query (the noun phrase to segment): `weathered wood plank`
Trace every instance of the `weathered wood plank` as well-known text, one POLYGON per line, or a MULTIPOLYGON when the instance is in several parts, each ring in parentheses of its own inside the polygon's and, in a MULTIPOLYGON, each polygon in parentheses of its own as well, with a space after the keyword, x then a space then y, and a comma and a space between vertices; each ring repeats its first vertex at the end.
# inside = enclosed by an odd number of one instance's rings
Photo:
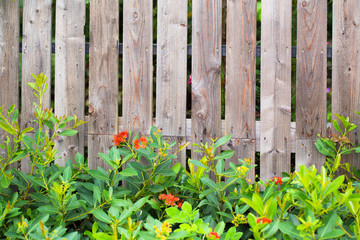
MULTIPOLYGON (((85 16, 85 2, 82 0, 56 0, 56 31, 55 42, 56 46, 55 63, 55 114, 58 116, 71 116, 74 114, 80 119, 84 120, 85 110, 85 38, 84 34, 85 16)), ((60 137, 56 142, 56 146, 59 152, 59 158, 55 162, 63 167, 69 157, 73 162, 76 152, 84 153, 84 126, 81 126, 75 130, 79 131, 77 135, 70 137, 60 137)))
POLYGON ((300 164, 308 166, 315 164, 318 170, 326 158, 318 152, 314 144, 318 134, 324 135, 326 130, 326 57, 327 27, 327 1, 303 0, 298 1, 297 28, 297 69, 296 74, 297 78, 296 85, 296 120, 297 130, 296 163, 297 169, 300 164))
POLYGON ((124 0, 124 6, 123 21, 124 25, 123 34, 124 39, 123 72, 123 112, 124 124, 123 126, 125 130, 133 130, 133 136, 138 133, 141 135, 149 134, 152 124, 152 120, 153 112, 152 108, 153 102, 153 50, 152 46, 153 42, 153 22, 152 17, 153 5, 153 1, 139 0, 124 0))
MULTIPOLYGON (((19 48, 18 41, 19 43, 20 15, 20 0, 14 1, 0 1, 0 106, 4 106, 3 111, 7 110, 14 103, 19 110, 19 48)), ((4 130, 0 129, 0 144, 2 144, 8 135, 4 130)), ((5 149, 0 149, 0 155, 3 157, 7 156, 5 149)), ((18 164, 15 163, 11 166, 16 168, 18 164)))
POLYGON ((98 155, 98 153, 107 153, 113 144, 112 141, 113 135, 117 133, 118 127, 118 58, 119 30, 119 2, 116 0, 90 0, 90 54, 89 65, 90 69, 89 82, 89 118, 88 129, 90 137, 88 150, 89 158, 89 168, 98 168, 96 167, 109 168, 106 164, 98 155))
POLYGON ((291 101, 291 30, 292 0, 287 0, 283 1, 269 0, 262 2, 261 33, 261 94, 260 98, 261 113, 260 118, 261 122, 260 147, 260 177, 264 180, 277 176, 281 176, 281 172, 290 172, 291 159, 290 144, 291 101))
MULTIPOLYGON (((192 143, 211 142, 211 138, 221 138, 221 85, 220 81, 221 65, 221 35, 222 37, 221 24, 222 4, 221 0, 199 0, 193 2, 193 17, 192 22, 193 26, 192 33, 192 41, 193 45, 192 52, 192 138, 192 143)), ((192 148, 192 158, 199 160, 203 155, 195 152, 195 148, 192 148)))
MULTIPOLYGON (((227 18, 226 43, 227 47, 226 68, 226 81, 225 124, 225 135, 232 134, 231 149, 235 151, 234 156, 229 160, 235 164, 239 164, 238 159, 248 158, 255 162, 255 110, 256 88, 256 18, 257 14, 256 9, 256 0, 243 0, 241 1, 227 0, 227 18)), ((248 177, 253 180, 255 176, 255 169, 252 169, 248 177)))
MULTIPOLYGON (((187 58, 187 0, 179 0, 174 2, 173 0, 158 1, 157 49, 156 106, 156 126, 161 129, 164 137, 171 136, 178 136, 176 137, 168 137, 168 141, 185 141, 186 127, 186 110, 187 58)), ((173 163, 180 162, 184 167, 186 162, 186 152, 182 151, 178 159, 174 160, 173 163)))
MULTIPOLYGON (((50 108, 51 76, 51 49, 52 9, 52 0, 27 0, 23 2, 23 25, 22 74, 21 106, 21 128, 35 127, 32 121, 34 118, 33 113, 34 111, 33 102, 38 102, 33 93, 33 90, 26 84, 35 81, 31 75, 32 74, 37 75, 41 73, 47 76, 49 86, 43 100, 43 108, 50 108)), ((21 163, 21 170, 24 172, 30 172, 29 163, 30 159, 24 159, 21 163)))
MULTIPOLYGON (((359 26, 360 22, 360 6, 357 1, 334 0, 333 5, 334 12, 333 15, 333 49, 332 100, 332 113, 337 113, 350 118, 350 122, 355 123, 358 127, 360 124, 360 116, 354 112, 356 111, 360 111, 360 98, 359 94, 360 90, 360 34, 360 30, 359 26)), ((347 162, 358 170, 360 167, 359 154, 351 154, 342 156, 342 162, 347 162)), ((356 147, 359 143, 359 130, 355 129, 354 131, 350 132, 349 137, 356 147)), ((333 119, 338 119, 333 115, 333 119)))

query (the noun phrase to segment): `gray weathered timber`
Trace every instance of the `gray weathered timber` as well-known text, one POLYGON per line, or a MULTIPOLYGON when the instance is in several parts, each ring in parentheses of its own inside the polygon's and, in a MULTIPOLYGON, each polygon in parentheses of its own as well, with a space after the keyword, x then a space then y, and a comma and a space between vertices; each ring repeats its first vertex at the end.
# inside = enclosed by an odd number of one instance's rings
MULTIPOLYGON (((354 1, 334 0, 333 5, 334 12, 333 19, 333 49, 332 100, 332 113, 337 113, 346 117, 349 116, 350 122, 354 123, 358 126, 360 126, 360 116, 354 112, 356 111, 360 111, 360 54, 360 30, 359 26, 360 22, 360 6, 358 2, 354 1)), ((348 162, 358 170, 360 167, 359 154, 342 155, 342 162, 348 162)), ((356 147, 359 143, 359 130, 355 128, 349 135, 350 139, 356 147)), ((340 122, 334 114, 332 117, 340 122)))
POLYGON ((280 1, 274 0, 262 1, 261 42, 261 74, 261 108, 260 155, 260 177, 264 180, 277 176, 281 176, 281 172, 290 172, 291 157, 290 144, 291 104, 291 28, 292 0, 286 0, 280 1))
POLYGON ((119 2, 116 0, 90 0, 90 57, 89 62, 90 66, 89 87, 89 121, 88 125, 89 137, 88 149, 89 159, 88 167, 93 169, 98 167, 109 168, 105 162, 98 156, 98 153, 107 153, 113 144, 113 135, 117 133, 118 129, 118 55, 119 29, 119 2))
MULTIPOLYGON (((84 120, 85 102, 85 38, 84 34, 85 16, 85 2, 82 0, 56 0, 56 34, 55 39, 56 43, 55 66, 55 114, 58 116, 71 116, 75 114, 80 120, 84 120)), ((79 131, 77 135, 70 137, 64 137, 60 136, 56 141, 56 146, 59 152, 56 163, 63 166, 69 158, 74 162, 76 152, 84 153, 84 126, 75 129, 79 131)))
MULTIPOLYGON (((18 41, 19 43, 20 15, 20 9, 19 0, 14 1, 0 1, 0 107, 3 106, 3 111, 5 116, 7 110, 11 105, 15 104, 17 109, 19 109, 19 93, 18 95, 19 87, 19 48, 18 41)), ((8 134, 0 128, 0 144, 3 144, 8 134)), ((2 158, 7 156, 5 149, 0 149, 0 154, 2 158)), ((18 164, 14 162, 13 167, 16 168, 18 164)))
MULTIPOLYGON (((225 124, 225 135, 232 134, 231 142, 227 145, 236 152, 233 157, 229 160, 235 164, 239 164, 238 159, 251 159, 253 164, 255 161, 255 125, 256 73, 256 0, 241 0, 243 1, 227 0, 227 30, 226 43, 227 47, 226 70, 226 81, 225 124)), ((254 168, 247 177, 254 180, 255 174, 254 168)))
POLYGON ((136 134, 144 135, 149 134, 152 123, 152 119, 153 113, 152 109, 153 99, 153 50, 152 46, 153 42, 153 23, 152 19, 153 1, 141 0, 124 0, 124 24, 123 35, 124 39, 123 72, 123 106, 124 130, 133 130, 133 136, 136 134))
POLYGON ((296 134, 297 138, 296 149, 296 163, 297 169, 301 163, 309 167, 314 164, 319 170, 325 159, 325 156, 319 153, 314 145, 318 134, 324 135, 326 130, 326 57, 327 27, 327 1, 303 0, 299 0, 297 8, 298 13, 297 16, 297 68, 296 75, 297 79, 296 84, 296 134))
MULTIPOLYGON (((221 27, 221 22, 222 4, 221 0, 197 0, 193 2, 192 25, 193 23, 192 36, 193 47, 192 50, 192 90, 192 143, 211 142, 211 138, 221 138, 221 85, 220 81, 221 65, 221 38, 222 34, 221 27)), ((195 146, 192 149, 192 158, 199 160, 203 155, 195 152, 195 146)))
MULTIPOLYGON (((186 70, 187 62, 187 0, 179 0, 177 1, 169 0, 158 1, 157 40, 157 65, 156 98, 156 126, 162 130, 162 135, 170 141, 184 142, 186 131, 186 98, 187 76, 186 70)), ((186 162, 186 152, 182 151, 178 159, 173 160, 173 163, 180 162, 184 167, 186 162)))
MULTIPOLYGON (((33 90, 26 84, 30 82, 35 82, 31 74, 37 75, 41 73, 47 76, 48 87, 43 100, 43 108, 50 108, 51 76, 51 53, 52 9, 52 0, 27 0, 23 2, 23 38, 22 61, 22 79, 21 102, 21 128, 34 127, 33 116, 34 111, 33 102, 38 102, 37 98, 33 95, 33 90)), ((30 172, 29 159, 24 159, 21 163, 21 170, 24 172, 30 172)))

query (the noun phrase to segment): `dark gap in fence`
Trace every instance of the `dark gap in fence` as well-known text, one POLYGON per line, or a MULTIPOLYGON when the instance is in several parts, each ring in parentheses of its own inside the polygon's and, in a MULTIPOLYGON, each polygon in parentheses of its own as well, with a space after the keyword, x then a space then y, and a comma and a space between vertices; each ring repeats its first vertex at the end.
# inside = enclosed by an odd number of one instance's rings
MULTIPOLYGON (((327 121, 331 123, 332 113, 332 58, 328 58, 327 61, 327 96, 326 94, 327 102, 327 121)), ((332 46, 333 32, 332 26, 333 26, 332 22, 333 10, 333 6, 332 2, 328 4, 328 8, 327 31, 327 47, 331 47, 332 46)))
MULTIPOLYGON (((119 56, 118 67, 118 114, 119 116, 123 116, 122 110, 123 108, 123 103, 122 101, 123 97, 122 92, 123 94, 122 88, 123 90, 123 59, 122 55, 119 56)), ((119 41, 123 41, 123 2, 120 2, 119 0, 119 41)), ((118 129, 118 131, 119 133, 121 129, 118 129)))
POLYGON ((254 161, 256 166, 255 169, 255 181, 259 181, 260 179, 260 171, 261 165, 260 156, 260 152, 256 152, 255 155, 255 161, 254 161))
MULTIPOLYGON (((291 62, 291 121, 296 121, 296 52, 295 55, 295 59, 293 55, 292 57, 291 62)), ((296 46, 297 42, 297 3, 293 1, 292 6, 292 17, 291 38, 291 42, 293 46, 296 46)), ((292 47, 295 48, 296 51, 296 47, 292 47)))
POLYGON ((295 166, 296 162, 296 154, 295 153, 291 153, 291 165, 290 166, 291 172, 294 172, 295 170, 296 164, 295 166))
POLYGON ((257 3, 257 9, 259 9, 260 7, 260 11, 257 11, 256 22, 256 40, 255 38, 256 44, 256 54, 257 58, 256 59, 255 80, 256 81, 255 92, 256 96, 255 97, 255 115, 256 121, 260 121, 260 97, 261 91, 260 93, 260 88, 261 82, 260 84, 261 74, 261 58, 260 60, 261 54, 261 48, 260 43, 261 39, 261 3, 257 3))
MULTIPOLYGON (((256 49, 256 56, 257 58, 261 57, 261 45, 258 45, 256 49)), ((332 58, 332 47, 327 47, 327 58, 332 58)), ((190 56, 192 55, 192 45, 189 44, 187 47, 187 55, 190 56)), ((296 58, 296 54, 297 50, 296 51, 296 46, 292 46, 292 58, 296 58)), ((222 55, 223 57, 226 56, 226 45, 222 45, 222 55)), ((123 44, 121 43, 119 43, 119 54, 122 55, 123 53, 123 44)), ((85 53, 88 54, 89 54, 89 45, 88 41, 85 45, 85 53)), ((156 55, 157 53, 157 44, 153 44, 153 54, 156 55)), ((55 53, 55 42, 53 42, 52 45, 52 53, 55 53)), ((22 52, 22 42, 19 42, 19 50, 21 54, 22 52)))

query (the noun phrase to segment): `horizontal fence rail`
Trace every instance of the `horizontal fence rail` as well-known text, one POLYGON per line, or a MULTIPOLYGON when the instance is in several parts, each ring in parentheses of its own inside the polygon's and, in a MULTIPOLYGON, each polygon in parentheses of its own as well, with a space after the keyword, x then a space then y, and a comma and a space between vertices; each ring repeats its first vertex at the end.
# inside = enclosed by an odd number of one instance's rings
MULTIPOLYGON (((31 74, 45 73, 55 89, 48 89, 44 101, 46 108, 51 106, 51 92, 54 92, 55 114, 76 115, 88 121, 74 138, 59 138, 56 143, 61 158, 56 163, 62 166, 68 158, 73 159, 76 152, 84 153, 87 146, 89 167, 106 167, 97 154, 106 151, 112 146, 112 135, 124 130, 147 135, 152 125, 159 127, 166 138, 171 141, 209 142, 211 138, 232 134, 232 140, 223 148, 235 151, 234 157, 228 161, 236 162, 238 158, 251 158, 254 164, 257 155, 257 171, 262 179, 268 179, 289 171, 293 160, 296 168, 300 164, 321 166, 325 159, 314 146, 317 137, 331 134, 332 125, 327 122, 327 103, 331 97, 332 111, 350 117, 350 121, 360 126, 360 117, 353 113, 360 110, 359 46, 360 40, 358 21, 360 14, 359 7, 353 1, 333 0, 332 34, 327 34, 329 14, 327 1, 311 1, 299 0, 294 7, 291 0, 277 1, 262 1, 261 21, 258 25, 256 0, 228 1, 212 0, 198 0, 188 7, 188 0, 164 0, 156 2, 145 0, 124 0, 120 9, 118 0, 91 0, 89 5, 83 0, 26 0, 20 10, 20 0, 0 1, 0 100, 5 107, 21 102, 21 128, 31 127, 33 94, 26 83, 33 81, 31 74), (85 42, 84 27, 87 23, 89 27, 90 42, 85 42), (190 97, 187 92, 190 71, 192 76, 190 97), (55 74, 51 74, 53 53, 55 57, 55 74), (260 103, 260 116, 256 116, 255 106, 260 103), (291 123, 291 114, 296 110, 296 121, 291 123), (296 39, 292 39, 293 28, 297 28, 296 39), (326 93, 329 82, 331 86, 331 95, 326 93), (296 91, 296 109, 291 109, 294 101, 296 91), (123 112, 118 112, 120 99, 123 112), (89 55, 89 67, 84 59, 89 55), (87 67, 90 78, 85 79, 87 67), (154 5, 158 11, 154 19, 154 5), (85 103, 90 111, 85 114, 85 103), (84 101, 87 92, 89 102, 84 101), (327 75, 331 70, 331 80, 327 75), (186 101, 191 97, 191 105, 186 101), (226 115, 222 119, 222 109, 226 115), (86 22, 88 12, 90 21, 86 22), (157 24, 154 32, 154 20, 157 24), (187 117, 190 110, 191 118, 187 117)), ((341 159, 359 168, 358 154, 351 154, 341 159)), ((358 131, 352 131, 349 139, 357 145, 359 141, 358 131)), ((176 161, 185 165, 188 156, 183 152, 176 161)), ((28 158, 21 162, 22 171, 29 172, 28 158)), ((192 158, 197 159, 201 157, 189 144, 192 158)), ((0 130, 0 141, 6 138, 4 132, 0 130)), ((254 178, 256 171, 252 171, 249 177, 254 178)))
MULTIPOLYGON (((297 50, 296 46, 292 46, 291 56, 292 58, 296 58, 297 50)), ((261 56, 261 46, 256 46, 256 57, 260 58, 261 56)), ((187 46, 187 55, 190 56, 192 55, 192 46, 193 45, 189 44, 187 46)), ((332 58, 332 47, 327 47, 327 58, 332 58)), ((226 45, 222 45, 221 49, 221 53, 223 57, 226 57, 226 45)), ((90 45, 89 43, 85 43, 85 54, 89 54, 90 45)), ((123 45, 121 42, 119 45, 119 55, 123 55, 123 45)), ((157 55, 157 48, 158 48, 157 44, 153 44, 153 55, 157 55)), ((55 46, 55 42, 53 42, 52 45, 52 53, 55 53, 56 49, 55 46)), ((22 53, 22 42, 20 42, 19 45, 19 52, 22 53)))

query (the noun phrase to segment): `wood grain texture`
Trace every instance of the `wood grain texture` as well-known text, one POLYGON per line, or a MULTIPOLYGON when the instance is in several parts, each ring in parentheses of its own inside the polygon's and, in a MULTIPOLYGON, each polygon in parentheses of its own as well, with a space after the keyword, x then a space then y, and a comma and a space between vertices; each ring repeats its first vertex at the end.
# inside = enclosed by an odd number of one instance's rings
MULTIPOLYGON (((55 61, 55 114, 58 116, 71 116, 75 114, 79 119, 84 120, 85 111, 85 43, 84 29, 85 21, 85 7, 86 3, 82 0, 56 0, 56 29, 55 44, 56 48, 55 61)), ((70 137, 61 136, 55 141, 59 154, 56 163, 64 167, 66 161, 70 158, 74 162, 76 152, 84 153, 84 126, 81 126, 75 130, 79 131, 77 135, 70 137)))
MULTIPOLYGON (((255 110, 256 88, 256 0, 227 0, 227 6, 226 43, 227 47, 226 66, 226 83, 225 120, 225 135, 232 134, 230 145, 235 154, 229 161, 239 165, 238 159, 248 158, 255 162, 255 110)), ((252 169, 248 177, 254 179, 256 170, 252 169)))
MULTIPOLYGON (((34 96, 33 91, 26 83, 35 82, 31 74, 37 75, 41 73, 47 76, 48 88, 43 100, 43 108, 50 108, 51 76, 51 56, 52 6, 52 0, 27 0, 23 2, 23 32, 22 67, 22 79, 21 102, 21 126, 23 129, 29 127, 35 127, 33 120, 34 118, 33 113, 34 111, 33 102, 38 102, 36 97, 34 96)), ((21 163, 21 170, 24 172, 30 172, 29 163, 29 159, 24 159, 21 163)))
MULTIPOLYGON (((222 4, 221 0, 197 0, 193 2, 192 22, 193 26, 192 33, 192 87, 192 143, 211 142, 211 138, 221 138, 221 86, 220 82, 221 66, 221 24, 222 4)), ((203 155, 195 152, 195 148, 192 148, 192 158, 199 160, 203 155)))
MULTIPOLYGON (((333 18, 333 62, 332 101, 332 113, 337 113, 346 117, 349 116, 350 122, 354 123, 358 126, 360 126, 360 116, 354 112, 356 111, 360 111, 360 98, 359 94, 360 90, 360 22, 360 6, 357 1, 335 0, 333 4, 334 13, 333 18)), ((358 170, 360 167, 359 154, 342 155, 342 162, 347 162, 358 170)), ((350 140, 354 143, 354 146, 358 146, 359 142, 359 130, 355 128, 349 135, 350 140)), ((340 122, 334 114, 332 119, 336 119, 340 122)))
MULTIPOLYGON (((174 2, 173 0, 164 0, 158 2, 157 36, 157 48, 156 105, 156 126, 162 130, 162 135, 170 142, 174 141, 181 142, 185 142, 186 126, 186 109, 187 65, 187 0, 179 0, 174 2)), ((186 152, 182 151, 178 159, 172 161, 175 163, 180 162, 184 167, 186 162, 186 152)))
MULTIPOLYGON (((0 1, 0 107, 3 106, 4 115, 11 105, 15 104, 17 109, 19 109, 19 45, 20 13, 20 0, 14 1, 0 1)), ((0 128, 0 144, 3 144, 9 134, 8 134, 0 128)), ((7 156, 6 150, 0 148, 0 154, 2 158, 7 156)), ((11 166, 16 168, 18 164, 15 163, 11 166)))
POLYGON ((297 79, 296 84, 296 134, 297 138, 296 155, 296 167, 298 168, 300 163, 309 166, 315 164, 319 170, 326 157, 318 152, 314 144, 318 134, 324 135, 326 130, 326 57, 327 27, 327 1, 303 0, 299 0, 297 8, 297 68, 296 75, 297 79))
POLYGON ((89 85, 89 136, 89 145, 88 149, 89 159, 89 168, 95 168, 99 167, 106 168, 110 168, 98 155, 98 153, 107 153, 109 149, 113 146, 113 135, 117 133, 118 129, 117 123, 118 115, 118 55, 119 33, 119 2, 116 0, 90 0, 90 58, 89 64, 90 68, 89 85))
POLYGON ((141 0, 124 0, 124 7, 123 20, 124 24, 123 35, 124 39, 123 72, 123 106, 124 130, 133 130, 133 136, 137 133, 141 135, 149 134, 152 124, 152 119, 153 113, 152 109, 153 105, 153 45, 153 23, 152 19, 153 1, 141 0))
POLYGON ((290 172, 291 159, 290 144, 291 101, 291 30, 292 0, 286 0, 281 1, 274 0, 262 1, 261 32, 261 97, 261 110, 260 157, 260 175, 261 179, 266 180, 270 178, 281 176, 281 172, 290 172))

